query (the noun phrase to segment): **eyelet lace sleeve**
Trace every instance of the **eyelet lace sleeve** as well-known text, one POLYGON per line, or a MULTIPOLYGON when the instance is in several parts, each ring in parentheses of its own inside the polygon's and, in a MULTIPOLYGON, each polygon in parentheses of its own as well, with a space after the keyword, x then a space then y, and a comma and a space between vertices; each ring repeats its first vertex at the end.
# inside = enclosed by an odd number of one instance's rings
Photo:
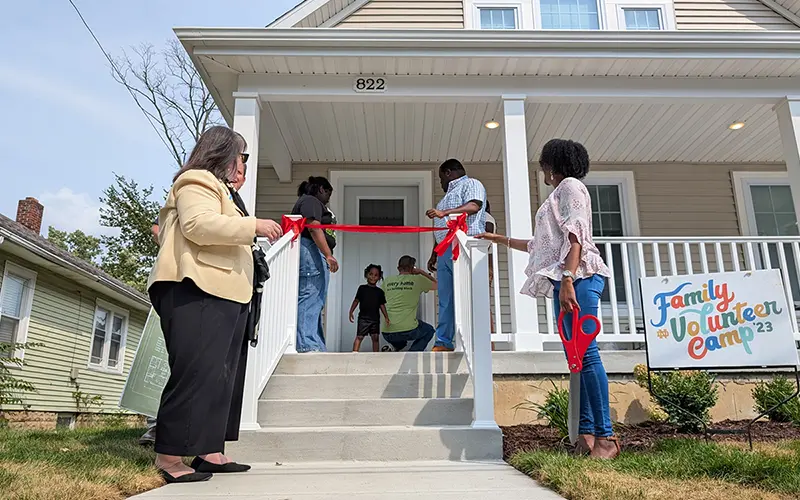
POLYGON ((581 247, 580 263, 586 262, 590 259, 589 248, 594 246, 592 240, 591 207, 591 199, 583 184, 572 178, 564 180, 562 188, 555 193, 553 203, 555 203, 553 213, 564 236, 559 255, 558 265, 563 268, 567 257, 571 249, 570 234, 574 234, 581 247))

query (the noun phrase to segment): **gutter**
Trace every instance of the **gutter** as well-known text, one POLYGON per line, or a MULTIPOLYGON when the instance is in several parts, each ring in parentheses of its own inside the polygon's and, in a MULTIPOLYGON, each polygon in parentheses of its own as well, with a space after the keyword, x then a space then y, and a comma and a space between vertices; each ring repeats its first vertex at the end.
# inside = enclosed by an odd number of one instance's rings
POLYGON ((60 265, 89 278, 99 284, 131 299, 140 304, 146 308, 150 308, 150 303, 138 295, 130 293, 126 288, 120 286, 113 281, 103 277, 92 274, 64 259, 10 232, 0 229, 7 234, 0 236, 0 244, 4 243, 6 239, 10 242, 36 254, 52 262, 60 265))

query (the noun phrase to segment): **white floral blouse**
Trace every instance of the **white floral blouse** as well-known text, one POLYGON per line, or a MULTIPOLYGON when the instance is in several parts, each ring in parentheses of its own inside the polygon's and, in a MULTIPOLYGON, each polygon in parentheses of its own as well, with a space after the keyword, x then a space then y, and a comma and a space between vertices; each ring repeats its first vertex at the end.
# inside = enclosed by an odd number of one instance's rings
POLYGON ((611 272, 604 262, 592 239, 592 223, 591 200, 588 190, 582 182, 574 178, 565 178, 553 191, 541 206, 536 214, 534 236, 528 243, 529 263, 525 271, 528 278, 523 286, 521 293, 534 297, 551 297, 553 289, 552 280, 561 281, 565 260, 570 250, 569 233, 574 234, 581 247, 580 260, 576 275, 578 279, 591 277, 596 274, 607 277, 611 277, 611 272))

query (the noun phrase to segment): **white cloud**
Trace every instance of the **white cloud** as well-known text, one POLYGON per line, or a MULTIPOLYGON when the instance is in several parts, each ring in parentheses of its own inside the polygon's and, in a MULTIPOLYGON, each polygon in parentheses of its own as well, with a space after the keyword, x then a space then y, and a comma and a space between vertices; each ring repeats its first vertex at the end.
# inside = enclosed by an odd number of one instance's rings
POLYGON ((42 228, 42 233, 46 236, 49 226, 53 226, 57 229, 70 232, 79 229, 85 233, 97 236, 104 234, 115 234, 116 230, 100 226, 100 203, 85 193, 76 193, 69 188, 64 187, 55 192, 45 192, 38 197, 39 202, 44 206, 44 212, 42 228))

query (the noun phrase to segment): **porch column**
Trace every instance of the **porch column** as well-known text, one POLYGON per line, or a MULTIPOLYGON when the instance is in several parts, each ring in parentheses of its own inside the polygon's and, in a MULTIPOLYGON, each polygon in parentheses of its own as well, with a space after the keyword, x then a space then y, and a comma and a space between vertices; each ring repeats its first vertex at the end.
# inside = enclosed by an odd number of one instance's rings
POLYGON ((239 191, 250 215, 256 216, 256 192, 258 169, 259 147, 259 132, 261 117, 261 101, 258 93, 234 92, 235 101, 233 129, 242 135, 247 143, 247 150, 249 157, 247 164, 246 181, 239 191))
MULTIPOLYGON (((533 235, 531 212, 530 185, 525 114, 525 96, 503 96, 504 121, 503 126, 504 141, 503 153, 506 233, 509 237, 527 239, 533 235)), ((540 351, 544 349, 538 326, 538 308, 532 299, 519 293, 526 279, 525 272, 528 262, 528 255, 524 252, 514 251, 508 248, 508 262, 510 303, 512 331, 515 335, 515 351, 540 351)))
POLYGON ((789 97, 777 105, 775 109, 777 115, 785 162, 798 222, 800 219, 800 97, 789 97))

